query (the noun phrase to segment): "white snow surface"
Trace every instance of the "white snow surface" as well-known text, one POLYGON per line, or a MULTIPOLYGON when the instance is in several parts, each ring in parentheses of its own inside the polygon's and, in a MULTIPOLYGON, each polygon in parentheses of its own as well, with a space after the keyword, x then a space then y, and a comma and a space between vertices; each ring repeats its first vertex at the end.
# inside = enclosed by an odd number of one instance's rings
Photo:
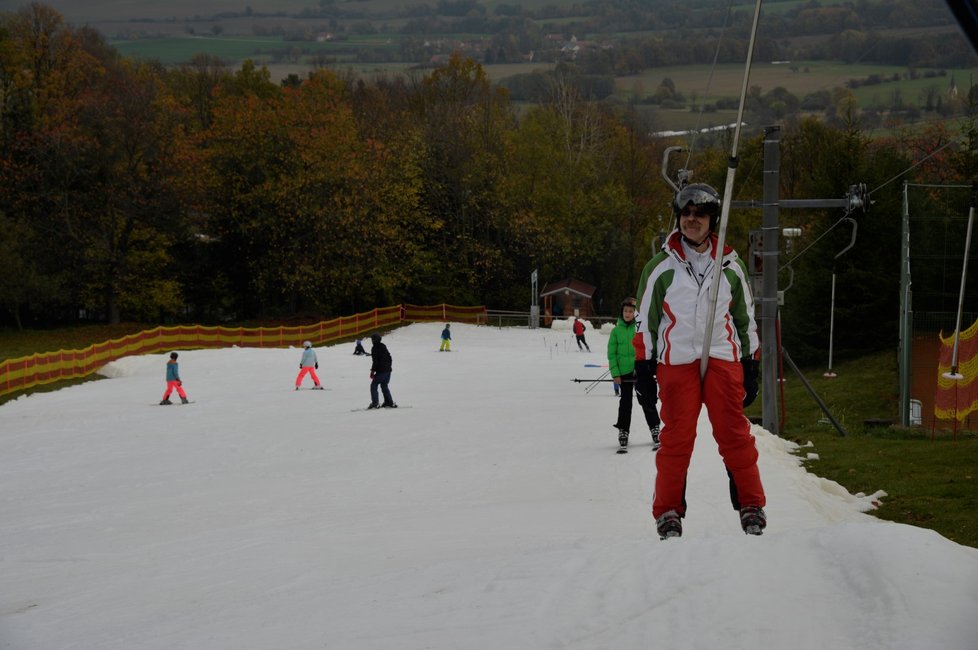
POLYGON ((391 391, 403 409, 353 412, 368 405, 369 358, 352 356, 353 343, 317 349, 324 391, 293 391, 301 350, 228 349, 181 351, 180 370, 193 405, 157 406, 164 386, 165 354, 125 358, 104 368, 107 379, 8 402, 0 410, 0 648, 21 650, 266 649, 690 649, 785 648, 974 650, 978 645, 978 550, 953 543, 933 531, 881 521, 865 513, 884 495, 858 496, 805 470, 792 444, 754 426, 770 524, 762 537, 745 536, 729 503, 726 476, 704 416, 689 473, 684 536, 660 542, 650 516, 655 457, 636 408, 630 454, 616 455, 616 401, 607 382, 593 388, 568 380, 601 376, 606 338, 590 329, 592 353, 578 352, 570 332, 453 325, 452 353, 437 353, 442 323, 408 325, 384 337, 395 361, 391 391))

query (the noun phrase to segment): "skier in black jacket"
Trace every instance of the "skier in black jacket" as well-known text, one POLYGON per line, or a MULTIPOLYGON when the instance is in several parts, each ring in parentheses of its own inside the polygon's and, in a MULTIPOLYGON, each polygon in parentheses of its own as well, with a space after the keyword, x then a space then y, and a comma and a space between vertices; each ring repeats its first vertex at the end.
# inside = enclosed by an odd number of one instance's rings
POLYGON ((372 348, 371 352, 372 364, 370 375, 372 381, 370 386, 371 402, 367 409, 382 408, 396 408, 397 404, 393 400, 388 387, 391 378, 392 368, 392 359, 387 347, 381 342, 382 336, 378 333, 371 334, 372 348), (384 395, 384 402, 379 404, 378 385, 384 395))

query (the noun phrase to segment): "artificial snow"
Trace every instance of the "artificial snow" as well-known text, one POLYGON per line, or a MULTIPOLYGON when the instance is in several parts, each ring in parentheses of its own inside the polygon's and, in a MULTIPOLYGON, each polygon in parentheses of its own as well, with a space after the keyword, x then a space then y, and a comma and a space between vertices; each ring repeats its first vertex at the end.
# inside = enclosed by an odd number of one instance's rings
POLYGON ((442 323, 411 325, 384 336, 395 362, 390 391, 404 409, 352 412, 369 404, 369 357, 352 356, 353 342, 317 349, 324 391, 293 391, 301 351, 236 348, 179 352, 181 377, 194 404, 160 407, 167 354, 125 358, 102 369, 108 379, 21 398, 0 407, 0 648, 14 650, 265 650, 724 648, 975 650, 978 641, 978 550, 953 543, 933 531, 882 521, 867 514, 885 494, 857 495, 806 471, 792 444, 755 427, 769 523, 763 537, 744 536, 729 502, 726 475, 704 415, 690 469, 684 537, 660 542, 649 516, 655 457, 635 409, 629 455, 617 455, 616 400, 608 382, 591 386, 569 380, 601 376, 606 338, 589 329, 592 353, 577 351, 571 332, 453 325, 452 353, 437 353, 442 323))

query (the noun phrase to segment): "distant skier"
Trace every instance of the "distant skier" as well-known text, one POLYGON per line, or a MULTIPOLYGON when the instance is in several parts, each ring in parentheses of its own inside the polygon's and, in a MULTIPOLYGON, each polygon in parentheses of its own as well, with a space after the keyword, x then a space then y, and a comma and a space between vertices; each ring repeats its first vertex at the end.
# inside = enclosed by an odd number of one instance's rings
POLYGON ((585 339, 584 332, 586 328, 582 320, 576 317, 573 326, 573 332, 574 332, 579 350, 586 348, 589 353, 590 349, 585 339))
POLYGON ((393 400, 388 387, 392 372, 392 358, 386 346, 381 342, 382 338, 378 332, 371 335, 372 347, 371 353, 372 357, 372 365, 370 373, 371 383, 370 388, 371 402, 367 409, 386 408, 396 408, 397 404, 393 400), (384 402, 379 404, 378 386, 382 392, 384 397, 384 402))
POLYGON ((181 404, 189 404, 188 396, 182 387, 182 382, 179 372, 179 365, 177 361, 178 356, 178 352, 171 352, 166 368, 166 378, 167 388, 159 405, 171 405, 172 403, 169 398, 172 393, 175 389, 181 400, 181 404))
POLYGON ((312 348, 311 342, 307 340, 303 344, 304 350, 299 364, 300 370, 295 381, 295 390, 298 391, 306 374, 310 375, 314 382, 314 390, 323 390, 318 376, 316 372, 318 368, 318 360, 315 352, 312 348))
POLYGON ((450 324, 446 324, 441 334, 441 342, 440 351, 450 351, 451 343, 451 339, 450 324))
POLYGON ((362 339, 358 338, 355 342, 355 349, 353 353, 355 355, 364 355, 369 356, 369 354, 364 348, 362 344, 362 339))

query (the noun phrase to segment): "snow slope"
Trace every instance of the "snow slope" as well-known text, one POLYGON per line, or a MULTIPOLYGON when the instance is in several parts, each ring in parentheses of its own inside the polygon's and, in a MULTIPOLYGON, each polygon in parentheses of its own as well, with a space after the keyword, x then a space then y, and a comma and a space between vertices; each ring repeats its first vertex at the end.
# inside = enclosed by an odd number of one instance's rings
POLYGON ((317 349, 325 391, 292 390, 301 350, 239 349, 182 351, 180 359, 184 384, 194 405, 159 407, 166 355, 125 358, 104 368, 109 379, 20 399, 0 406, 0 649, 95 649, 425 649, 786 648, 974 650, 978 645, 978 550, 958 545, 929 530, 883 522, 864 513, 880 495, 858 497, 804 470, 788 443, 755 426, 770 523, 763 537, 743 536, 727 497, 726 476, 704 417, 690 471, 684 538, 659 542, 649 516, 655 457, 634 413, 631 454, 616 456, 615 399, 608 383, 591 390, 568 380, 601 375, 606 337, 589 328, 590 354, 578 352, 568 329, 532 330, 453 325, 453 352, 437 353, 441 323, 411 325, 385 337, 394 359, 393 396, 405 408, 365 412, 370 358, 352 356, 353 344, 317 349))

